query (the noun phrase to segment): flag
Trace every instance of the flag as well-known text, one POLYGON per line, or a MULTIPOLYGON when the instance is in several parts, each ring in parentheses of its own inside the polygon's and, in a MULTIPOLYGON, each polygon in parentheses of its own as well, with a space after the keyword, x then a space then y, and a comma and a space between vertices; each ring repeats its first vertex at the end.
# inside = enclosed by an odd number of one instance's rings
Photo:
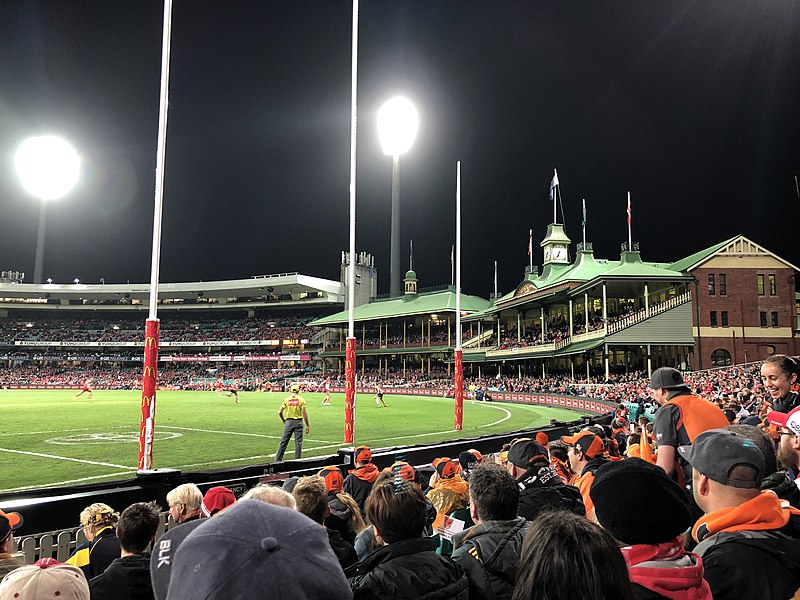
POLYGON ((627 218, 628 226, 632 225, 631 224, 631 207, 630 192, 628 192, 627 211, 627 218))
POLYGON ((549 193, 549 198, 551 201, 554 200, 554 193, 555 189, 559 184, 559 182, 556 169, 554 169, 554 176, 552 180, 551 181, 549 193))
POLYGON ((582 212, 582 228, 584 228, 585 230, 586 224, 586 205, 585 198, 583 199, 582 212))
POLYGON ((528 251, 528 255, 531 256, 532 254, 532 229, 531 229, 529 234, 528 251))

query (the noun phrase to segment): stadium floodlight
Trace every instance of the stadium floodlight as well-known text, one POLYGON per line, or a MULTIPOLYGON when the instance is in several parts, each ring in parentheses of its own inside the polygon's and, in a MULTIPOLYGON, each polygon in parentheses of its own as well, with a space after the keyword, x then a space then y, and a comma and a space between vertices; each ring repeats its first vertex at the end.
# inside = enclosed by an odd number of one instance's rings
POLYGON ((377 114, 379 140, 384 154, 393 156, 391 219, 390 248, 390 293, 394 296, 401 294, 400 241, 399 181, 399 157, 408 151, 413 143, 417 133, 419 122, 419 117, 416 109, 411 101, 403 97, 394 97, 383 104, 377 114))
POLYGON ((34 284, 42 283, 46 213, 47 200, 53 200, 63 197, 73 188, 78 179, 80 168, 80 157, 68 142, 56 136, 46 135, 27 139, 20 145, 15 157, 15 168, 24 189, 30 194, 40 199, 40 210, 34 269, 34 284))

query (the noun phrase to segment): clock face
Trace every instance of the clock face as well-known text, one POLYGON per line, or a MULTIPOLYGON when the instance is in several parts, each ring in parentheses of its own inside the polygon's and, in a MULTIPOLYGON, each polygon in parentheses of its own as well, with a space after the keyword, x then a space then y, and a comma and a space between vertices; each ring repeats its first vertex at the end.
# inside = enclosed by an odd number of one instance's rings
POLYGON ((552 255, 554 260, 562 260, 566 259, 567 253, 567 249, 562 246, 554 246, 553 248, 552 255))
POLYGON ((549 246, 544 248, 544 261, 547 262, 551 259, 551 249, 549 246))

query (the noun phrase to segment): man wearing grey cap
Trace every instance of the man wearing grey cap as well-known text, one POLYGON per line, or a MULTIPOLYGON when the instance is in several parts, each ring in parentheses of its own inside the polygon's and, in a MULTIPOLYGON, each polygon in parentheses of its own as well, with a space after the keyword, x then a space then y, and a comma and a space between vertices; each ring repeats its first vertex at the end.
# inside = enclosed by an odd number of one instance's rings
POLYGON ((729 423, 721 409, 714 404, 692 394, 679 371, 670 367, 662 367, 653 372, 651 378, 652 397, 660 406, 655 415, 653 433, 658 448, 657 457, 657 464, 682 485, 689 485, 691 481, 691 469, 686 465, 683 470, 676 468, 678 461, 677 446, 692 444, 698 435, 710 429, 726 427, 729 423))
POLYGON ((691 446, 679 446, 679 454, 692 465, 693 494, 697 503, 705 513, 693 526, 692 535, 699 544, 694 550, 703 560, 705 580, 709 583, 714 600, 753 598, 790 599, 800 588, 800 513, 770 491, 760 491, 764 468, 764 454, 752 440, 734 432, 722 429, 713 429, 700 434, 691 446))

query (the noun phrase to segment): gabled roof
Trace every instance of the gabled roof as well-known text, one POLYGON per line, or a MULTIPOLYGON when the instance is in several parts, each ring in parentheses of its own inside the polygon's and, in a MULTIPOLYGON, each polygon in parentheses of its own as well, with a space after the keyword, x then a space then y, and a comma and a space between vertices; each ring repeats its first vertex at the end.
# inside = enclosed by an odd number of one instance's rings
POLYGON ((675 262, 670 265, 668 269, 675 271, 687 271, 707 259, 712 255, 735 240, 738 236, 734 237, 714 245, 675 262))
POLYGON ((625 277, 669 278, 682 277, 682 274, 676 270, 671 268, 666 268, 656 263, 650 263, 641 261, 639 252, 625 252, 618 266, 606 271, 603 275, 604 278, 625 277))
POLYGON ((759 245, 742 235, 738 235, 721 243, 701 251, 674 263, 669 267, 675 270, 688 271, 698 267, 713 257, 718 255, 759 256, 768 256, 782 263, 796 271, 800 270, 796 266, 759 245))
MULTIPOLYGON (((411 294, 382 300, 378 300, 356 307, 354 311, 354 318, 356 322, 363 322, 384 319, 434 313, 455 312, 456 300, 456 295, 452 288, 447 290, 427 293, 411 294)), ((480 297, 468 295, 461 293, 461 311, 470 313, 483 310, 490 306, 490 302, 480 297)), ((348 323, 348 311, 346 310, 308 323, 312 326, 321 326, 348 323)))

